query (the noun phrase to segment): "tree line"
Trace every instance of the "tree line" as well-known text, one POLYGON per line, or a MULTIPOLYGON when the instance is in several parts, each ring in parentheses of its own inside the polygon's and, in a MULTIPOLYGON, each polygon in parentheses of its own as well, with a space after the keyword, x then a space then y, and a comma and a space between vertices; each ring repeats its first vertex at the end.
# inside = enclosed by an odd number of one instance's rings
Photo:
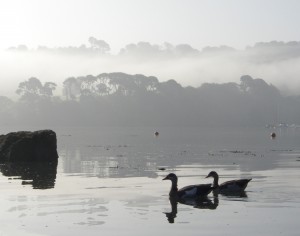
POLYGON ((187 125, 192 126, 210 125, 217 126, 225 125, 230 126, 261 126, 283 122, 292 124, 296 124, 300 119, 300 96, 282 96, 277 88, 261 79, 254 79, 248 75, 241 76, 239 83, 229 83, 219 84, 207 83, 197 88, 193 87, 183 87, 173 79, 162 83, 155 77, 138 74, 132 75, 121 73, 103 73, 96 76, 91 75, 67 78, 63 82, 63 89, 61 97, 53 95, 58 85, 50 81, 43 83, 37 78, 32 77, 20 83, 16 91, 19 100, 14 101, 7 97, 0 96, 0 125, 52 125, 63 126, 67 125, 96 126, 112 125, 131 126, 187 125))
MULTIPOLYGON (((160 45, 158 44, 153 44, 143 41, 139 41, 141 42, 126 44, 116 55, 125 56, 136 57, 140 59, 144 57, 146 58, 153 57, 157 58, 182 57, 189 57, 206 56, 212 54, 235 53, 240 50, 224 45, 218 47, 212 46, 208 46, 204 47, 200 50, 195 48, 188 44, 180 44, 176 45, 166 42, 160 45)), ((251 46, 247 46, 243 51, 249 53, 248 57, 256 62, 267 63, 272 61, 285 60, 292 58, 298 58, 300 55, 300 41, 294 41, 284 42, 280 41, 272 41, 268 42, 258 42, 251 46)), ((72 46, 52 48, 45 46, 39 46, 35 49, 30 49, 25 45, 20 45, 8 48, 8 51, 13 52, 30 52, 62 54, 74 55, 105 56, 112 56, 110 45, 104 40, 96 38, 92 36, 88 38, 88 44, 82 44, 79 46, 72 46)))

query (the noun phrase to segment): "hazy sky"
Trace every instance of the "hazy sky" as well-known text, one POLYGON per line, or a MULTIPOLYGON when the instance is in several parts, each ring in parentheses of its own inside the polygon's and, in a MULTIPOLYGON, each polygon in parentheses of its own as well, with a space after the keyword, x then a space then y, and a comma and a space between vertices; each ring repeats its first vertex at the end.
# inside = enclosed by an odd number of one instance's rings
POLYGON ((299 23, 300 19, 300 1, 296 0, 150 0, 25 0, 0 0, 0 49, 24 44, 32 48, 42 45, 50 47, 67 46, 78 46, 87 42, 87 38, 91 36, 108 41, 114 53, 127 44, 142 41, 159 44, 166 42, 174 44, 187 43, 199 49, 205 46, 214 46, 227 45, 240 49, 257 42, 274 40, 283 41, 298 41, 300 37, 299 23))
MULTIPOLYGON (((206 82, 213 83, 238 82, 241 75, 248 74, 255 78, 261 78, 283 89, 299 94, 300 88, 299 76, 300 72, 300 57, 292 57, 282 61, 277 61, 275 57, 273 63, 260 63, 260 53, 253 59, 252 55, 243 52, 246 46, 253 46, 256 42, 285 41, 300 41, 300 0, 104 0, 0 0, 0 95, 14 94, 19 83, 33 76, 38 78, 42 81, 53 81, 61 85, 64 80, 71 76, 84 76, 88 74, 96 75, 102 73, 119 71, 131 74, 141 74, 157 76, 160 81, 174 79, 184 86, 192 85, 197 87, 206 82), (145 63, 138 60, 121 60, 116 56, 107 61, 100 59, 91 60, 79 57, 64 57, 16 55, 5 53, 5 49, 23 44, 34 50, 39 46, 45 46, 49 48, 74 46, 78 47, 83 44, 89 45, 88 40, 90 36, 104 40, 110 45, 112 54, 117 55, 120 49, 131 43, 136 43, 143 41, 161 45, 166 41, 173 45, 188 44, 201 51, 202 47, 226 45, 241 50, 239 54, 231 57, 224 55, 220 57, 205 57, 188 60, 184 58, 177 60, 165 61, 149 60, 145 63)), ((289 56, 293 56, 293 52, 289 52, 289 56)))

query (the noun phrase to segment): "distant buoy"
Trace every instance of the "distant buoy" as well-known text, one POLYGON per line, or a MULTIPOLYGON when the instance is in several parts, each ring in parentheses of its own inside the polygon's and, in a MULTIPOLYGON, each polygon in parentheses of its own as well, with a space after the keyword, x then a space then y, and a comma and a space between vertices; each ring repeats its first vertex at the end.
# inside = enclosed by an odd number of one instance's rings
POLYGON ((276 138, 276 133, 274 132, 273 131, 270 135, 272 139, 276 138))
POLYGON ((159 132, 156 131, 155 134, 156 137, 159 136, 159 132))

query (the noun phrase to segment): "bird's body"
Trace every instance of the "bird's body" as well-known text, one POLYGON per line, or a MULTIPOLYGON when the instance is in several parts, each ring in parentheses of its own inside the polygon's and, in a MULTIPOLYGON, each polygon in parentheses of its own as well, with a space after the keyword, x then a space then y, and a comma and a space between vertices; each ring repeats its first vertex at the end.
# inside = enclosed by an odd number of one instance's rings
POLYGON ((239 180, 235 180, 227 181, 219 185, 219 187, 218 187, 220 191, 244 191, 246 188, 249 181, 251 181, 251 179, 237 179, 239 180))
POLYGON ((181 198, 193 198, 199 196, 207 196, 212 190, 213 189, 211 184, 202 184, 200 185, 193 185, 187 186, 182 188, 177 191, 177 195, 181 198))
POLYGON ((227 181, 219 185, 218 180, 219 180, 219 176, 218 175, 215 171, 211 171, 205 178, 212 177, 214 178, 213 185, 214 189, 215 187, 215 191, 217 191, 221 193, 224 192, 237 192, 244 191, 246 188, 248 184, 252 179, 240 179, 227 181))
POLYGON ((213 189, 212 185, 211 184, 207 184, 193 185, 186 186, 178 190, 177 185, 178 179, 176 175, 172 173, 168 174, 163 180, 171 180, 172 184, 171 189, 169 193, 169 195, 171 198, 175 198, 174 197, 179 199, 188 198, 194 198, 207 196, 213 189))

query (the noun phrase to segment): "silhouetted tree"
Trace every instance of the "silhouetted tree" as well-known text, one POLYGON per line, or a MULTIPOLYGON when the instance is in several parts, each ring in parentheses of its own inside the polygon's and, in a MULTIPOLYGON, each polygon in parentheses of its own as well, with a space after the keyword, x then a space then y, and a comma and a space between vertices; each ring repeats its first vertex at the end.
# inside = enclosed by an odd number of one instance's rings
POLYGON ((59 124, 88 125, 201 125, 264 126, 265 124, 282 122, 291 123, 298 123, 300 115, 299 109, 300 99, 295 97, 282 97, 277 88, 261 79, 255 79, 247 75, 241 77, 240 83, 204 84, 200 88, 188 87, 183 87, 173 79, 166 82, 159 82, 156 77, 138 74, 133 75, 117 72, 115 73, 103 73, 96 76, 91 75, 67 78, 63 83, 63 93, 66 99, 61 100, 52 96, 57 84, 51 82, 41 83, 38 79, 33 77, 19 84, 17 92, 21 97, 19 101, 15 103, 4 97, 0 97, 0 123, 8 123, 16 117, 16 121, 26 124, 49 124, 54 123, 59 124))
POLYGON ((240 85, 241 90, 245 93, 247 93, 254 96, 269 97, 274 98, 278 97, 280 94, 279 90, 274 86, 273 85, 269 85, 262 79, 253 79, 251 76, 247 75, 242 75, 240 79, 241 82, 240 85))
POLYGON ((43 85, 40 81, 40 80, 34 77, 31 77, 26 81, 19 83, 18 89, 16 90, 16 94, 21 95, 21 100, 24 100, 33 101, 37 99, 44 98, 49 98, 53 96, 53 92, 56 88, 56 84, 52 82, 47 82, 43 85))

